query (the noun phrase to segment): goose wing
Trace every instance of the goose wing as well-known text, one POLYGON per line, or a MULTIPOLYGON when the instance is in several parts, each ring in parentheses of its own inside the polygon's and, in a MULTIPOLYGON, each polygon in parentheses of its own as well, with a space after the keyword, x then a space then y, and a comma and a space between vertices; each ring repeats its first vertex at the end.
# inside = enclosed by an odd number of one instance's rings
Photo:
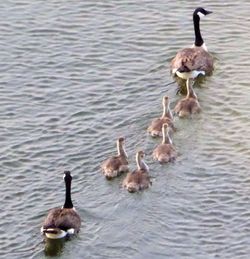
POLYGON ((81 225, 81 221, 80 217, 74 209, 56 208, 51 210, 50 210, 45 220, 43 225, 43 229, 54 228, 58 228, 65 231, 72 228, 77 232, 79 231, 81 225))
POLYGON ((52 228, 57 228, 56 220, 59 216, 61 212, 61 208, 53 208, 55 209, 51 209, 48 214, 44 221, 43 225, 43 229, 52 228))
POLYGON ((56 223, 57 227, 61 229, 66 230, 71 229, 71 228, 75 230, 76 233, 79 232, 81 224, 81 220, 80 217, 73 207, 72 209, 62 209, 59 217, 57 218, 56 223))
POLYGON ((183 69, 188 70, 184 72, 187 72, 196 70, 199 71, 205 71, 206 74, 210 74, 213 70, 213 59, 211 55, 201 47, 195 47, 193 48, 186 48, 178 52, 174 59, 171 62, 171 69, 172 73, 174 73, 179 69, 183 69))

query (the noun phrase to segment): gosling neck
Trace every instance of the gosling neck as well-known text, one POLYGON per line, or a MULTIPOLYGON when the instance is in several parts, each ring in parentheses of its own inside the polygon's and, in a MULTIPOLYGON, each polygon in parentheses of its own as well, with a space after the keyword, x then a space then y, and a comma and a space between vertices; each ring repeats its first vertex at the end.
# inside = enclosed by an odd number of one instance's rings
POLYGON ((136 159, 137 169, 139 170, 143 170, 147 172, 149 171, 149 169, 147 165, 143 159, 141 158, 139 154, 137 154, 136 159))
POLYGON ((65 196, 65 202, 63 208, 73 208, 73 204, 71 198, 71 180, 65 180, 65 185, 66 189, 65 196))
POLYGON ((163 102, 163 109, 162 118, 167 117, 171 119, 173 119, 173 116, 169 106, 169 101, 167 104, 163 102))
POLYGON ((200 18, 198 14, 194 13, 193 16, 194 31, 195 33, 195 40, 194 44, 196 47, 200 47, 202 46, 204 42, 202 36, 201 37, 200 26, 200 18))
POLYGON ((117 141, 117 148, 118 156, 125 156, 123 157, 128 158, 127 154, 125 150, 124 143, 119 141, 117 141))
POLYGON ((189 79, 188 78, 186 82, 187 90, 187 98, 192 98, 197 99, 197 96, 194 91, 192 85, 192 81, 189 79))
POLYGON ((172 140, 169 135, 169 127, 162 127, 162 133, 163 137, 162 140, 162 144, 172 144, 172 140))

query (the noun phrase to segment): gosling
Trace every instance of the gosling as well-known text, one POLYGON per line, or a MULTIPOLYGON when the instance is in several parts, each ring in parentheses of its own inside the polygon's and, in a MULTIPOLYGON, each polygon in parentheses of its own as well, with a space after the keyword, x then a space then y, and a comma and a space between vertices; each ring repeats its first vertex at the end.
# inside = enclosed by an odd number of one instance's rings
POLYGON ((191 79, 187 79, 186 83, 187 89, 187 93, 186 97, 179 101, 175 107, 174 109, 174 113, 178 115, 180 118, 184 118, 189 117, 193 114, 196 114, 201 112, 201 108, 199 103, 198 100, 197 96, 194 91, 192 85, 191 79))
POLYGON ((149 169, 147 165, 144 160, 144 155, 145 155, 143 151, 140 151, 136 153, 136 159, 137 169, 132 172, 129 172, 123 181, 123 187, 127 189, 128 191, 132 193, 137 192, 141 190, 143 190, 147 188, 152 184, 150 180, 149 171, 149 169))
POLYGON ((169 127, 167 123, 164 123, 162 126, 162 133, 163 137, 162 139, 162 143, 160 144, 154 149, 153 154, 153 158, 161 163, 175 162, 177 156, 177 152, 175 148, 172 143, 172 141, 169 135, 169 127))
POLYGON ((169 98, 168 96, 164 96, 162 100, 163 112, 161 117, 153 120, 147 130, 153 138, 154 137, 161 137, 162 135, 162 126, 164 123, 168 123, 170 130, 171 133, 175 131, 177 129, 174 127, 173 120, 173 116, 169 106, 169 98))
POLYGON ((125 150, 125 145, 124 147, 125 139, 122 137, 117 140, 117 151, 119 153, 115 156, 113 156, 104 161, 101 165, 101 170, 106 178, 107 180, 111 180, 113 178, 121 175, 122 173, 127 172, 129 171, 128 162, 128 158, 127 154, 125 150))

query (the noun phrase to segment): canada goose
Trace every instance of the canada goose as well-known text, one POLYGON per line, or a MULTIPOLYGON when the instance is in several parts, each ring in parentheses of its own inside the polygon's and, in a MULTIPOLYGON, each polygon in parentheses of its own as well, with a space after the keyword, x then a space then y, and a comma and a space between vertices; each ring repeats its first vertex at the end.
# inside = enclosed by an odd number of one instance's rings
POLYGON ((193 114, 199 113, 201 110, 200 103, 199 105, 198 99, 193 89, 191 79, 189 79, 186 81, 187 91, 187 96, 178 102, 174 109, 174 113, 178 115, 179 117, 184 118, 182 117, 187 117, 193 114))
POLYGON ((101 169, 106 178, 109 180, 119 175, 124 172, 128 172, 129 168, 128 167, 128 158, 127 154, 125 150, 124 144, 125 140, 124 138, 119 138, 117 141, 117 150, 118 154, 115 156, 111 157, 104 161, 101 165, 101 169))
POLYGON ((168 96, 164 96, 162 100, 163 112, 161 117, 153 120, 147 130, 151 135, 153 137, 162 136, 162 126, 164 123, 168 123, 169 127, 170 125, 171 132, 176 130, 173 123, 173 116, 169 106, 169 98, 168 96))
POLYGON ((213 60, 212 56, 208 53, 207 48, 204 42, 200 32, 200 19, 204 16, 209 14, 213 12, 211 12, 199 7, 194 11, 193 16, 193 20, 195 36, 195 42, 191 48, 185 48, 179 51, 171 62, 171 73, 183 79, 186 79, 190 77, 195 78, 199 75, 211 75, 213 68, 213 60))
POLYGON ((136 157, 137 169, 132 172, 129 172, 123 181, 123 187, 127 189, 130 192, 135 192, 148 188, 151 183, 150 178, 148 173, 149 171, 149 169, 147 165, 144 161, 144 152, 142 151, 140 151, 136 153, 136 157))
POLYGON ((174 147, 172 143, 172 141, 169 135, 169 127, 167 123, 164 123, 162 126, 162 133, 163 137, 162 139, 162 143, 160 144, 154 149, 153 154, 154 159, 159 161, 161 163, 173 162, 176 159, 177 155, 176 149, 174 147))
POLYGON ((69 171, 64 171, 64 177, 65 185, 66 189, 65 202, 62 208, 55 208, 50 210, 47 216, 44 221, 43 225, 41 229, 41 232, 46 235, 47 238, 51 239, 55 239, 62 238, 78 233, 80 229, 81 224, 81 220, 73 205, 71 198, 71 183, 72 179, 71 175, 69 171))

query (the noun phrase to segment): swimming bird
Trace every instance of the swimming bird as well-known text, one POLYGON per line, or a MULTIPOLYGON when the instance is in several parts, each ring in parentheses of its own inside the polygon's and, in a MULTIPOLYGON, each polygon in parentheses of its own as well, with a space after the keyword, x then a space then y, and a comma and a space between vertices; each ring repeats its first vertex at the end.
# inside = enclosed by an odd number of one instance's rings
POLYGON ((192 47, 183 49, 178 52, 175 57, 171 62, 170 69, 171 67, 171 73, 183 79, 191 78, 195 78, 200 75, 211 75, 213 70, 213 57, 209 53, 200 32, 200 19, 205 16, 213 12, 204 9, 200 7, 195 9, 193 13, 193 20, 195 36, 195 41, 192 47))
POLYGON ((50 210, 47 216, 44 221, 43 225, 41 229, 42 234, 45 234, 47 238, 52 239, 57 239, 66 237, 78 233, 80 229, 81 223, 81 219, 79 215, 73 206, 71 198, 71 185, 72 177, 69 171, 64 171, 64 178, 66 190, 65 195, 65 202, 62 208, 55 208, 50 210))
POLYGON ((117 150, 118 154, 115 156, 113 156, 104 161, 101 165, 101 169, 107 180, 108 179, 109 180, 120 175, 121 173, 130 171, 129 170, 128 163, 128 158, 127 153, 126 153, 124 144, 125 140, 123 137, 122 137, 117 140, 117 150))
POLYGON ((193 114, 199 113, 201 110, 200 103, 199 105, 198 99, 193 89, 192 84, 192 80, 190 79, 189 78, 186 82, 187 89, 187 93, 186 97, 179 101, 175 107, 174 109, 174 113, 177 114, 180 118, 188 117, 193 114))
POLYGON ((149 169, 147 165, 144 160, 144 157, 145 155, 143 151, 140 151, 136 153, 136 157, 137 169, 132 172, 130 172, 128 173, 123 181, 123 187, 127 189, 130 192, 136 192, 145 189, 149 187, 151 183, 149 173, 149 169))
POLYGON ((173 116, 169 106, 169 98, 168 96, 164 96, 162 100, 163 112, 161 117, 153 120, 147 130, 151 135, 153 137, 162 136, 162 125, 167 122, 170 128, 170 132, 172 132, 176 130, 173 123, 173 116))
POLYGON ((160 144, 154 149, 153 154, 153 158, 161 163, 166 163, 175 161, 175 160, 177 156, 177 152, 175 148, 172 143, 172 141, 169 135, 169 127, 167 123, 164 123, 162 126, 162 133, 163 137, 162 139, 162 143, 160 144))

